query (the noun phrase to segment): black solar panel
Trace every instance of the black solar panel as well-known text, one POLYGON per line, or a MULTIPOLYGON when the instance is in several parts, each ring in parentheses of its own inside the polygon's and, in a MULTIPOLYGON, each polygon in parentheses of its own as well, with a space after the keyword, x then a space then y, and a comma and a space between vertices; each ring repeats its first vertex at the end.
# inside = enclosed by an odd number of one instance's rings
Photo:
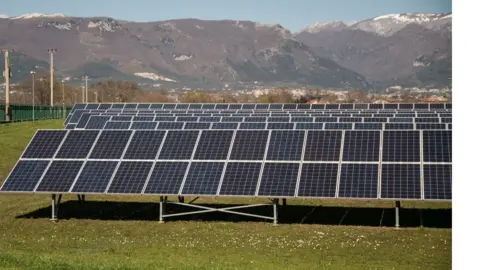
POLYGON ((309 122, 313 122, 314 118, 313 117, 305 116, 296 116, 291 118, 291 122, 305 122, 303 123, 309 122))
POLYGON ((319 129, 319 130, 323 129, 323 123, 296 123, 296 129, 299 130, 312 130, 319 129))
POLYGON ((97 130, 71 130, 60 148, 55 158, 75 159, 80 158, 86 158, 96 139, 98 135, 99 131, 97 130))
POLYGON ((212 129, 237 129, 238 123, 212 123, 212 129))
POLYGON ((399 109, 413 109, 413 104, 399 104, 399 109))
POLYGON ((110 130, 104 130, 100 135, 90 155, 89 159, 120 159, 126 147, 131 135, 132 135, 132 131, 124 130, 118 130, 114 131, 110 130))
POLYGON ((83 113, 78 122, 76 128, 85 128, 85 127, 87 124, 90 118, 90 116, 95 115, 92 113, 83 113))
POLYGON ((104 109, 107 110, 105 109, 110 109, 112 105, 113 104, 107 104, 103 103, 105 104, 100 104, 98 108, 99 109, 104 109))
POLYGON ((299 167, 299 163, 265 163, 261 179, 261 181, 258 193, 259 196, 272 196, 291 197, 295 195, 296 184, 298 176, 299 167))
POLYGON ((150 104, 138 104, 137 109, 148 109, 150 106, 150 104))
POLYGON ((342 131, 308 131, 307 140, 305 148, 304 161, 338 161, 339 159, 340 150, 342 137, 342 131))
POLYGON ((85 193, 104 193, 118 163, 117 161, 87 161, 80 174, 75 184, 72 189, 72 192, 85 193))
POLYGON ((220 191, 219 195, 230 195, 251 196, 255 195, 262 163, 244 162, 240 163, 234 162, 232 163, 228 163, 227 166, 220 191))
POLYGON ((412 123, 385 123, 385 130, 413 130, 414 128, 414 124, 412 123))
POLYGON ((195 154, 194 159, 199 160, 223 160, 227 158, 228 152, 232 141, 233 131, 220 131, 204 130, 201 135, 195 154))
POLYGON ((280 110, 283 108, 283 104, 270 104, 269 109, 280 110))
POLYGON ((133 136, 123 158, 124 159, 155 159, 161 145, 164 136, 166 132, 164 131, 159 131, 145 130, 143 131, 136 131, 133 136))
POLYGON ((203 104, 202 109, 215 109, 215 104, 203 104))
POLYGON ((286 110, 296 110, 297 108, 297 104, 294 104, 291 103, 287 104, 283 104, 283 109, 286 110))
POLYGON ((134 122, 141 121, 154 121, 155 117, 153 116, 134 116, 133 119, 134 122))
POLYGON ((315 122, 329 123, 332 122, 336 123, 338 118, 336 117, 329 117, 325 116, 327 117, 315 117, 315 122))
POLYGON ((76 124, 67 124, 65 128, 65 129, 69 130, 74 129, 76 128, 76 124))
POLYGON ((192 162, 189 169, 181 194, 211 195, 216 195, 223 171, 224 166, 224 162, 192 162))
POLYGON ((420 174, 420 165, 412 164, 382 164, 381 179, 381 198, 398 199, 421 199, 420 174))
POLYGON ((362 122, 362 118, 360 117, 339 117, 339 122, 346 123, 360 123, 362 122))
POLYGON ((179 110, 177 109, 188 109, 190 105, 191 104, 177 104, 175 108, 175 109, 179 110))
POLYGON ((369 104, 369 109, 383 109, 383 104, 369 104))
POLYGON ((168 122, 174 122, 176 119, 176 117, 172 116, 157 116, 155 119, 155 121, 168 122))
POLYGON ((104 129, 111 129, 120 130, 129 129, 133 122, 127 121, 108 121, 105 126, 104 129))
POLYGON ((188 162, 157 162, 149 179, 146 187, 144 193, 147 194, 178 194, 182 183, 184 178, 185 173, 188 166, 188 162))
POLYGON ((158 122, 157 129, 160 130, 178 129, 182 129, 184 125, 184 123, 182 122, 158 122))
POLYGON ((107 122, 110 118, 110 116, 104 116, 92 115, 89 120, 86 126, 85 125, 85 129, 103 129, 107 122))
POLYGON ((94 110, 98 109, 99 105, 100 104, 87 104, 86 109, 94 110))
POLYGON ((124 109, 136 109, 138 105, 138 104, 127 103, 126 105, 125 103, 124 109))
POLYGON ((107 193, 128 193, 132 194, 141 192, 149 174, 153 164, 153 162, 137 161, 125 161, 120 164, 117 170, 109 188, 108 189, 107 193))
POLYGON ((232 110, 238 110, 242 108, 242 104, 229 104, 229 109, 232 110))
POLYGON ((266 122, 267 118, 268 117, 245 117, 244 120, 244 122, 266 122))
POLYGON ((185 129, 209 129, 211 124, 212 123, 206 122, 186 122, 184 128, 185 129))
POLYGON ((152 130, 156 129, 157 123, 158 122, 132 122, 131 126, 130 127, 131 130, 152 130))
POLYGON ((267 125, 267 129, 294 129, 295 123, 268 123, 267 125))
POLYGON ((445 106, 446 109, 452 109, 452 104, 450 103, 446 103, 445 106))
POLYGON ((299 185, 298 194, 299 197, 311 197, 328 198, 326 197, 334 198, 336 191, 336 186, 338 171, 338 164, 311 164, 303 163, 302 168, 301 177, 299 185))
POLYGON ((130 116, 126 116, 120 115, 118 116, 112 116, 110 120, 111 121, 132 121, 132 118, 134 117, 130 116))
POLYGON ((355 123, 354 128, 356 130, 382 130, 383 128, 383 127, 382 123, 355 123))
POLYGON ((325 123, 325 125, 324 129, 327 130, 349 130, 353 129, 353 124, 351 123, 325 123))
POLYGON ((335 109, 335 110, 339 109, 339 104, 326 104, 325 107, 325 109, 335 109))
POLYGON ((268 117, 267 120, 267 122, 290 122, 290 117, 268 117))
POLYGON ((357 109, 368 109, 368 104, 354 104, 354 108, 357 109))
POLYGON ((418 131, 384 131, 383 136, 383 156, 381 160, 389 162, 420 162, 420 135, 418 131))
POLYGON ((423 117, 421 118, 415 118, 415 123, 439 123, 440 121, 441 120, 437 117, 423 117))
POLYGON ((418 123, 416 124, 415 125, 417 130, 445 130, 446 128, 445 124, 435 123, 418 123))
POLYGON ((389 118, 389 122, 392 123, 413 123, 414 119, 413 117, 395 117, 393 118, 389 118))
POLYGON ((312 104, 311 110, 312 109, 325 109, 325 104, 312 104))
POLYGON ((230 160, 263 160, 267 143, 268 135, 269 131, 251 131, 239 130, 236 134, 230 157, 230 160))
POLYGON ((340 177, 339 192, 338 196, 341 198, 377 198, 378 174, 378 164, 342 164, 342 167, 340 177))
POLYGON ((169 131, 166 138, 158 159, 162 160, 190 160, 196 143, 199 131, 175 131, 169 131))
POLYGON ((431 200, 452 200, 452 165, 450 164, 446 165, 440 164, 431 165, 426 163, 423 167, 424 173, 424 199, 431 200))
POLYGON ((87 104, 75 104, 72 109, 72 111, 74 111, 80 109, 85 109, 85 108, 87 104))
POLYGON ((209 117, 201 117, 199 118, 199 122, 220 122, 221 118, 222 117, 207 116, 209 117))
POLYGON ((452 162, 452 132, 449 130, 441 131, 437 131, 423 130, 423 154, 424 162, 452 162))
MULTIPOLYGON (((221 122, 241 122, 243 121, 243 117, 222 117, 221 122)), ((263 122, 265 122, 264 120, 263 122)))
POLYGON ((53 161, 42 179, 35 192, 68 192, 75 180, 83 164, 83 161, 53 161))
POLYGON ((419 103, 415 104, 414 103, 414 108, 417 109, 427 109, 429 108, 429 104, 419 103))
POLYGON ((29 144, 22 156, 22 158, 52 158, 60 145, 64 137, 68 131, 64 130, 40 130, 36 132, 36 133, 29 144))
POLYGON ((78 122, 83 114, 84 113, 89 112, 89 110, 88 110, 78 109, 80 110, 75 110, 71 117, 69 122, 66 123, 78 123, 78 122))
POLYGON ((294 131, 279 131, 275 130, 271 132, 270 140, 269 142, 267 156, 267 160, 288 160, 293 161, 302 159, 301 158, 305 131, 298 130, 294 131))
POLYGON ((265 123, 240 123, 240 125, 239 129, 265 129, 267 124, 265 123))
POLYGON ((448 117, 443 117, 445 118, 441 118, 441 122, 444 123, 452 123, 452 118, 450 117, 446 118, 448 117))
POLYGON ((40 179, 48 165, 50 161, 38 160, 20 160, 15 166, 10 174, 7 178, 0 190, 3 191, 26 192, 33 192, 35 187, 37 183, 40 179))
POLYGON ((379 161, 380 145, 380 139, 381 135, 380 131, 345 131, 344 143, 342 161, 379 161))
POLYGON ((115 109, 123 109, 125 105, 126 104, 120 103, 122 104, 112 104, 112 107, 110 108, 115 109))
POLYGON ((384 123, 388 122, 388 118, 384 117, 365 117, 363 120, 363 122, 368 123, 384 123))

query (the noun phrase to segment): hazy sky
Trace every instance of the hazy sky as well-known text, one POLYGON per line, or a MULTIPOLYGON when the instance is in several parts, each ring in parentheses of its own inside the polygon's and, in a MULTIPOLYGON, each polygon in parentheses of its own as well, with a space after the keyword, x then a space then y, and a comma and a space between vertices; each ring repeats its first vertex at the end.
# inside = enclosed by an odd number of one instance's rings
POLYGON ((296 31, 313 23, 337 20, 349 22, 357 21, 381 15, 393 13, 426 13, 451 12, 452 6, 452 0, 295 0, 243 0, 237 1, 229 0, 98 0, 0 0, 3 4, 0 13, 10 16, 16 16, 27 13, 61 13, 72 16, 107 16, 119 19, 135 21, 153 21, 184 18, 193 18, 215 20, 223 19, 242 20, 249 20, 273 24, 277 23, 291 30, 296 31))

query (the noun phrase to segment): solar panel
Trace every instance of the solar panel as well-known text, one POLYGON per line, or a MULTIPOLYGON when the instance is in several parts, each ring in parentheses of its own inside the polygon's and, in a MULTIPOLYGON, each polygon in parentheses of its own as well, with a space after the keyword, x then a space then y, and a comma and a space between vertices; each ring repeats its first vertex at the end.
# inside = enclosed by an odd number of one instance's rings
POLYGON ((160 153, 158 159, 163 160, 190 160, 198 137, 199 131, 168 131, 168 133, 160 153))
POLYGON ((138 104, 137 109, 148 109, 150 106, 150 104, 138 104))
POLYGON ((215 104, 203 104, 202 109, 215 109, 215 104))
POLYGON ((384 104, 384 109, 396 109, 400 108, 398 106, 398 104, 390 104, 386 103, 388 104, 384 104))
POLYGON ((385 162, 420 162, 420 135, 418 131, 383 131, 383 155, 382 160, 385 162))
POLYGON ((415 123, 439 123, 440 121, 438 117, 424 117, 420 118, 415 118, 415 123))
POLYGON ((152 130, 156 129, 157 123, 158 122, 132 122, 131 126, 130 127, 131 130, 152 130))
POLYGON ((67 124, 65 128, 65 129, 69 130, 74 129, 76 128, 76 124, 67 124))
POLYGON ((118 168, 114 176, 108 189, 107 193, 131 193, 129 194, 141 193, 141 192, 153 165, 153 162, 139 161, 123 161, 118 168))
POLYGON ((301 177, 299 185, 298 194, 299 197, 305 197, 334 198, 336 191, 336 186, 338 171, 338 164, 310 164, 304 163, 302 167, 301 177))
POLYGON ((154 121, 154 118, 156 117, 152 116, 134 116, 133 119, 133 121, 154 121))
POLYGON ((292 131, 279 131, 275 130, 271 132, 268 148, 267 156, 267 160, 288 160, 293 161, 301 159, 304 137, 305 132, 300 130, 292 131))
POLYGON ((242 104, 229 104, 229 109, 232 110, 238 110, 242 108, 242 104))
POLYGON ((251 196, 255 196, 256 189, 258 182, 261 169, 261 163, 249 162, 229 162, 226 169, 219 194, 222 195, 230 195, 251 196))
POLYGON ((452 124, 448 124, 448 129, 451 130, 452 128, 452 124))
POLYGON ((446 128, 445 124, 435 123, 418 123, 416 124, 415 125, 417 130, 445 130, 446 128))
POLYGON ((100 104, 87 104, 86 109, 94 110, 98 109, 99 105, 100 104))
POLYGON ((290 117, 267 117, 267 122, 290 122, 290 117))
POLYGON ((378 164, 342 164, 341 174, 340 175, 339 192, 338 197, 343 198, 377 198, 378 174, 378 164))
POLYGON ((336 123, 338 118, 336 117, 315 117, 315 122, 319 122, 326 123, 334 122, 336 123))
POLYGON ((304 157, 304 161, 337 161, 339 160, 342 135, 342 131, 308 131, 304 157))
POLYGON ((202 104, 190 104, 189 109, 201 109, 202 108, 202 104))
POLYGON ((339 108, 339 104, 326 104, 325 107, 325 109, 331 109, 329 110, 333 109, 338 110, 339 108))
POLYGON ((110 118, 110 116, 104 116, 92 115, 89 120, 86 126, 85 125, 85 129, 103 129, 107 122, 110 118))
POLYGON ((117 131, 109 130, 104 130, 100 135, 89 157, 91 159, 120 159, 123 153, 132 134, 132 131, 126 130, 115 130, 117 131))
POLYGON ((134 133, 127 150, 124 155, 123 159, 132 159, 136 160, 145 159, 155 159, 158 151, 161 145, 163 139, 166 133, 165 131, 141 130, 134 133))
POLYGON ((110 109, 112 106, 112 104, 100 104, 98 108, 99 109, 110 109))
POLYGON ((260 129, 262 130, 266 128, 266 123, 240 123, 240 125, 239 129, 260 129))
POLYGON ((190 105, 191 104, 177 104, 175 108, 176 109, 188 109, 190 105))
POLYGON ((59 150, 55 158, 73 159, 82 158, 86 158, 98 135, 99 131, 95 130, 71 130, 68 134, 62 145, 59 150))
POLYGON ((126 105, 125 103, 124 109, 136 109, 138 105, 138 104, 127 103, 126 105))
POLYGON ((312 104, 311 109, 318 109, 322 110, 325 109, 325 104, 312 104))
POLYGON ((291 104, 283 104, 283 109, 286 110, 296 110, 297 108, 297 104, 293 104, 289 103, 291 104))
POLYGON ((242 107, 243 110, 251 110, 255 109, 256 104, 243 104, 242 107))
MULTIPOLYGON (((365 117, 364 119, 363 117, 363 122, 368 123, 384 123, 388 122, 388 118, 382 117, 365 117)), ((359 122, 361 122, 360 120, 359 122)))
POLYGON ((72 111, 74 111, 80 109, 85 109, 85 108, 87 104, 75 104, 72 109, 72 111))
POLYGON ((427 109, 429 108, 429 104, 419 103, 415 104, 414 103, 414 108, 417 109, 427 109))
POLYGON ((83 164, 83 161, 56 161, 54 160, 49 167, 37 188, 35 192, 68 192, 81 168, 83 164))
POLYGON ((146 186, 144 193, 147 194, 178 194, 186 171, 188 166, 188 162, 156 162, 154 168, 146 186))
POLYGON ((297 109, 300 110, 309 110, 311 108, 311 104, 297 104, 297 109))
POLYGON ((294 129, 295 123, 268 123, 267 125, 267 129, 294 129))
POLYGON ((127 121, 108 121, 105 126, 104 129, 120 130, 129 129, 133 122, 127 121))
POLYGON ((383 127, 382 123, 355 123, 354 125, 354 129, 357 130, 382 130, 383 128, 383 127))
POLYGON ((50 161, 38 160, 20 160, 15 166, 9 176, 8 176, 0 190, 2 191, 23 192, 33 192, 38 181, 39 181, 48 165, 50 161))
POLYGON ((93 115, 93 113, 83 113, 78 122, 76 128, 85 128, 85 127, 87 124, 89 120, 91 115, 93 115))
POLYGON ((293 197, 295 194, 296 184, 298 176, 299 167, 299 163, 265 163, 258 192, 258 196, 270 196, 293 197))
POLYGON ((442 131, 437 131, 423 130, 423 156, 424 162, 452 162, 452 132, 448 130, 442 131))
POLYGON ((245 117, 244 120, 244 122, 266 122, 267 118, 268 117, 245 117))
POLYGON ((324 129, 327 130, 351 130, 353 128, 353 124, 351 123, 325 123, 324 129))
POLYGON ((399 104, 399 109, 413 109, 413 104, 399 104))
MULTIPOLYGON (((243 117, 222 117, 221 122, 241 122, 243 121, 243 117)), ((263 122, 265 122, 264 120, 263 122)))
POLYGON ((159 122, 158 121, 157 130, 161 130, 178 129, 182 129, 184 125, 184 123, 182 122, 159 122))
POLYGON ((324 123, 296 123, 296 129, 298 130, 302 130, 302 129, 306 130, 310 130, 319 129, 319 130, 323 129, 323 127, 324 123))
POLYGON ((412 123, 385 123, 385 130, 413 130, 414 128, 414 124, 412 123))
POLYGON ((313 117, 303 116, 298 116, 296 117, 291 117, 291 122, 313 122, 314 118, 313 117))
POLYGON ((362 122, 362 118, 360 117, 339 117, 339 122, 346 123, 357 123, 362 122))
POLYGON ((269 109, 279 110, 283 109, 283 104, 270 104, 269 109))
POLYGON ((220 131, 204 130, 201 135, 196 150, 195 154, 194 159, 199 160, 223 160, 227 158, 228 152, 232 141, 233 131, 220 131))
POLYGON ((110 120, 111 121, 132 121, 133 117, 131 116, 126 116, 121 115, 117 116, 112 116, 110 120))
POLYGON ((452 109, 452 104, 450 103, 446 103, 445 106, 446 109, 452 109))
POLYGON ((186 122, 184 128, 185 129, 209 129, 211 124, 212 123, 206 122, 186 122))
POLYGON ((115 109, 123 109, 125 105, 126 104, 120 103, 122 104, 112 104, 112 107, 110 108, 115 109))
POLYGON ((192 162, 189 169, 181 194, 211 195, 216 195, 217 191, 223 171, 224 166, 224 162, 192 162))
POLYGON ((212 123, 212 129, 237 129, 238 123, 212 123))
POLYGON ((395 117, 393 118, 389 118, 389 122, 392 123, 413 123, 414 119, 412 116, 412 118, 402 117, 395 117))
POLYGON ((414 164, 382 164, 381 179, 381 198, 398 199, 421 199, 420 174, 420 165, 414 164))
POLYGON ((52 158, 60 145, 67 132, 66 130, 38 130, 30 142, 22 156, 22 158, 52 158))
POLYGON ((210 116, 206 117, 201 117, 199 118, 199 122, 220 122, 221 118, 222 117, 213 117, 210 116))
POLYGON ((383 109, 383 104, 369 104, 369 109, 383 109))
POLYGON ((380 131, 345 131, 345 132, 342 161, 379 161, 380 145, 380 139, 381 135, 380 131))
POLYGON ((431 164, 426 164, 423 166, 424 174, 424 199, 431 200, 452 200, 452 165, 450 164, 445 165, 441 164, 429 165, 431 164))
POLYGON ((450 117, 448 118, 444 117, 446 118, 441 118, 441 122, 444 123, 452 123, 452 118, 450 117))
POLYGON ((71 117, 69 122, 66 123, 78 123, 78 122, 83 114, 84 113, 89 112, 89 110, 84 110, 78 109, 80 110, 75 110, 71 117))
POLYGON ((238 130, 236 134, 231 153, 230 160, 263 160, 267 143, 269 131, 253 131, 238 130))
POLYGON ((72 192, 83 193, 104 193, 111 178, 117 166, 118 162, 116 161, 87 161, 84 166, 80 173, 77 180, 72 188, 72 192))

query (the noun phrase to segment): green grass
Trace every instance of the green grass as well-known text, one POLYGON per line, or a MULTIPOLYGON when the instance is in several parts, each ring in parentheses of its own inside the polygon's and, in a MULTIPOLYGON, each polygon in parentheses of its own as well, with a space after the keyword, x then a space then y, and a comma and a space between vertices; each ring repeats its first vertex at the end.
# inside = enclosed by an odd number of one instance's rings
MULTIPOLYGON (((60 217, 68 217, 55 223, 48 220, 48 215, 50 199, 48 195, 24 195, 0 194, 0 268, 19 269, 281 269, 451 269, 451 229, 409 227, 397 230, 389 226, 365 226, 325 225, 314 220, 338 220, 331 216, 338 211, 331 207, 353 207, 345 220, 359 207, 366 209, 392 208, 394 202, 330 200, 292 200, 287 207, 280 209, 280 225, 274 228, 270 222, 235 219, 223 214, 202 215, 161 224, 155 221, 157 198, 141 196, 88 196, 85 208, 75 202, 73 196, 65 196, 59 212, 60 217), (117 217, 101 220, 102 216, 117 217), (103 203, 104 207, 96 207, 103 203)), ((0 183, 4 180, 36 130, 40 128, 62 128, 62 120, 51 120, 0 125, 0 183)), ((451 207, 450 203, 409 202, 402 204, 407 208, 441 209, 451 207)), ((201 198, 200 203, 234 203, 265 202, 260 199, 201 198)), ((373 219, 364 213, 354 219, 354 224, 373 219)), ((401 218, 409 219, 405 213, 401 218)), ((385 216, 392 216, 390 211, 385 216)))

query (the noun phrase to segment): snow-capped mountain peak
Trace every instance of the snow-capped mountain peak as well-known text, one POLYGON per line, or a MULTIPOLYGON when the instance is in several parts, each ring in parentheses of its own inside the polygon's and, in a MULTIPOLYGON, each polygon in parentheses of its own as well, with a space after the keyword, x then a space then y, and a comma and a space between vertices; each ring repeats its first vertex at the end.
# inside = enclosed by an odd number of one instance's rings
POLYGON ((443 18, 445 16, 451 16, 451 14, 448 15, 444 14, 432 14, 410 13, 404 13, 402 14, 389 14, 380 16, 373 18, 373 21, 383 20, 386 19, 395 21, 399 23, 425 23, 438 20, 443 18))
POLYGON ((65 15, 60 13, 48 14, 35 13, 31 13, 29 14, 25 14, 18 16, 10 18, 13 19, 24 19, 41 18, 49 18, 62 17, 66 17, 65 15))
POLYGON ((2 19, 6 19, 10 17, 9 16, 5 14, 0 14, 0 18, 2 19))
POLYGON ((315 23, 309 26, 303 30, 308 32, 313 33, 326 29, 338 29, 347 27, 348 25, 346 24, 342 21, 337 20, 335 21, 320 23, 315 23))

